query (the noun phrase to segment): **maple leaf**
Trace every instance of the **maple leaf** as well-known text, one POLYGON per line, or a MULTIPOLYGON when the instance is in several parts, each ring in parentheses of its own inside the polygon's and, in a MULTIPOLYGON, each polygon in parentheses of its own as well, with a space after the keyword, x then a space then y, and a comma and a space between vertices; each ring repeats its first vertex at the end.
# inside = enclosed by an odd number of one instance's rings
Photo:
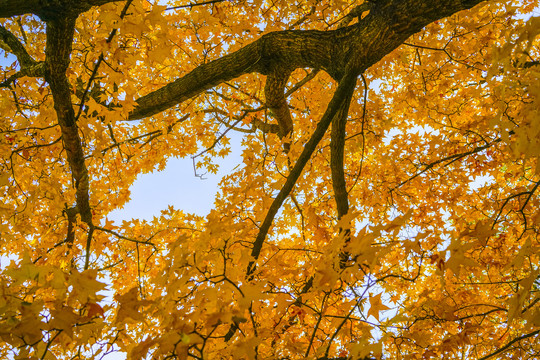
POLYGON ((129 321, 141 321, 145 319, 144 315, 140 312, 140 308, 149 305, 154 302, 147 300, 139 300, 139 291, 137 287, 134 287, 124 294, 115 296, 115 300, 119 302, 119 306, 115 320, 116 323, 121 324, 125 323, 129 321))
POLYGON ((381 297, 382 293, 378 293, 380 294, 374 296, 370 293, 369 299, 370 307, 367 314, 368 318, 371 314, 378 322, 379 320, 379 312, 382 311, 389 310, 390 308, 386 306, 382 303, 381 297))
POLYGON ((97 271, 92 269, 80 273, 74 270, 68 281, 72 288, 70 295, 71 298, 78 299, 83 304, 90 302, 96 302, 102 299, 104 296, 97 293, 106 289, 106 284, 97 280, 97 271))
POLYGON ((75 313, 73 308, 60 305, 51 312, 52 319, 49 323, 50 328, 58 329, 64 331, 66 335, 73 339, 73 332, 77 323, 77 322, 81 321, 81 316, 75 313))

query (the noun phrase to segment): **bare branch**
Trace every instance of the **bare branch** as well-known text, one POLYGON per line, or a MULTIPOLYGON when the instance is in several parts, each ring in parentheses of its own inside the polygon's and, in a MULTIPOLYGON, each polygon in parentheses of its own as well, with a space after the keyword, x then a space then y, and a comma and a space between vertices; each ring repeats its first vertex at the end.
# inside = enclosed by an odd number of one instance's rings
POLYGON ((108 233, 120 239, 124 240, 138 244, 147 245, 149 245, 155 248, 156 248, 156 245, 148 240, 138 240, 124 236, 112 230, 97 226, 95 226, 95 230, 97 230, 108 233))
POLYGON ((228 1, 230 0, 208 0, 210 1, 206 1, 198 3, 191 3, 187 5, 183 5, 179 6, 169 7, 165 9, 166 11, 189 8, 190 10, 194 7, 198 6, 202 6, 212 4, 228 1))

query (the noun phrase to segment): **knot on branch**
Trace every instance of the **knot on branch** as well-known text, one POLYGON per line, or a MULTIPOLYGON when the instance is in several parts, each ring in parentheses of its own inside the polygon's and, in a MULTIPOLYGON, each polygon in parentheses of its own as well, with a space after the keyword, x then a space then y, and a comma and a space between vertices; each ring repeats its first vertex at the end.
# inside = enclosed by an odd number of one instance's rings
POLYGON ((278 136, 282 139, 286 137, 291 133, 292 133, 293 127, 292 119, 285 95, 285 86, 289 78, 290 70, 282 67, 274 67, 267 77, 265 87, 266 104, 278 122, 279 127, 278 136))
POLYGON ((337 29, 346 27, 357 17, 359 22, 363 13, 370 10, 375 0, 366 0, 361 4, 357 6, 343 18, 340 22, 337 29))

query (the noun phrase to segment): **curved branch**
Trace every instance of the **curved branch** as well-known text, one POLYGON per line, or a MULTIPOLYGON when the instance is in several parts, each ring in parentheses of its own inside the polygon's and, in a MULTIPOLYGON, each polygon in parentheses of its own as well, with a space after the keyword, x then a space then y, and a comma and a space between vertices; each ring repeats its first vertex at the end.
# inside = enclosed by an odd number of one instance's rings
POLYGON ((26 76, 36 77, 44 75, 44 63, 35 61, 28 53, 25 47, 17 37, 4 27, 0 25, 0 48, 4 49, 6 52, 10 52, 16 56, 20 66, 20 70, 2 82, 0 83, 0 87, 10 87, 11 83, 17 79, 26 76))
MULTIPOLYGON (((286 64, 292 69, 302 67, 322 68, 334 74, 331 53, 337 32, 309 31, 282 31, 266 34, 256 41, 230 54, 205 64, 199 66, 184 76, 138 99, 137 106, 129 115, 129 120, 138 120, 155 114, 165 110, 199 94, 219 84, 251 72, 270 74, 270 70, 279 64, 286 64)), ((341 35, 347 31, 340 31, 341 35)))
POLYGON ((513 344, 522 340, 536 335, 540 333, 540 329, 535 331, 516 338, 512 340, 502 347, 494 352, 490 354, 479 359, 480 360, 486 360, 506 350, 513 344))
POLYGON ((22 68, 31 66, 36 64, 37 62, 29 55, 24 46, 18 38, 4 27, 0 25, 0 46, 5 50, 14 54, 17 58, 22 68), (2 43, 6 45, 8 46, 2 46, 2 43))

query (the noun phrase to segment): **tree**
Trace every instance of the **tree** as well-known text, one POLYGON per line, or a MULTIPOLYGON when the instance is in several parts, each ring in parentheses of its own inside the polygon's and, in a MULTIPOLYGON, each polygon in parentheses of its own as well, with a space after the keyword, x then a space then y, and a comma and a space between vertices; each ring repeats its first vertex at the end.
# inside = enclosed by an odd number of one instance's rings
POLYGON ((105 359, 116 351, 126 352, 130 359, 245 358, 249 359, 348 358, 426 359, 431 358, 538 358, 540 351, 540 195, 540 89, 539 18, 533 16, 538 0, 492 1, 470 0, 274 1, 218 0, 190 3, 179 0, 168 5, 142 0, 0 0, 0 47, 17 59, 4 67, 0 91, 0 218, 1 254, 15 259, 0 272, 0 356, 10 359, 105 359), (214 209, 204 218, 170 207, 150 221, 111 222, 106 215, 129 201, 129 188, 138 174, 164 168, 168 158, 193 156, 199 172, 214 172, 229 150, 229 134, 242 132, 243 164, 222 180, 214 209))

